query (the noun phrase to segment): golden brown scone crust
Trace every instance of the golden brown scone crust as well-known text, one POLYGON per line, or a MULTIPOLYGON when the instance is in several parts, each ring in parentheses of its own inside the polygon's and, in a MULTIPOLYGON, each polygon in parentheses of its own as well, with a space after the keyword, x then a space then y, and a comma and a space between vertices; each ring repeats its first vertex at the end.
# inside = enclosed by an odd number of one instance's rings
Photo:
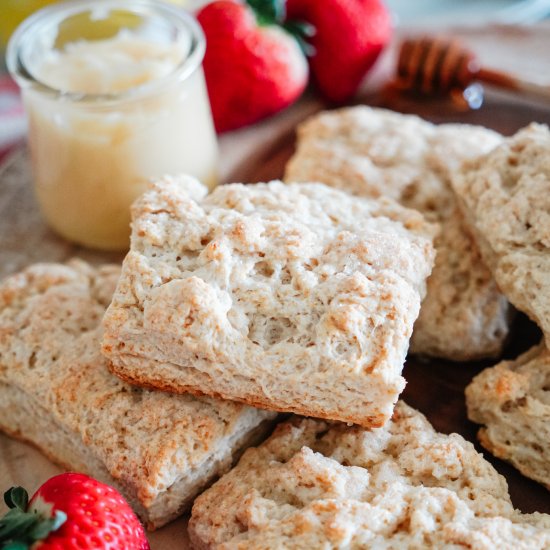
POLYGON ((491 368, 486 369, 476 376, 466 390, 466 396, 469 419, 484 426, 478 432, 480 443, 494 455, 511 463, 522 473, 544 485, 550 490, 550 353, 543 344, 533 348, 514 361, 504 361, 491 368))
POLYGON ((550 544, 550 516, 540 514, 524 515, 512 508, 505 481, 471 444, 458 435, 437 433, 421 414, 400 402, 396 407, 393 419, 382 428, 370 430, 317 420, 297 418, 278 426, 274 434, 260 447, 246 451, 238 465, 195 501, 189 526, 190 536, 195 548, 202 550, 341 549, 385 548, 390 549, 447 549, 472 548, 483 550, 524 548, 541 550, 550 544))
POLYGON ((220 397, 279 411, 290 411, 366 425, 381 426, 390 416, 404 383, 401 373, 411 333, 434 259, 432 240, 435 229, 417 212, 405 209, 389 199, 363 200, 319 184, 286 185, 280 182, 250 185, 223 185, 205 197, 206 190, 190 177, 161 179, 133 205, 132 247, 124 262, 121 279, 105 318, 104 350, 116 374, 139 385, 220 397))

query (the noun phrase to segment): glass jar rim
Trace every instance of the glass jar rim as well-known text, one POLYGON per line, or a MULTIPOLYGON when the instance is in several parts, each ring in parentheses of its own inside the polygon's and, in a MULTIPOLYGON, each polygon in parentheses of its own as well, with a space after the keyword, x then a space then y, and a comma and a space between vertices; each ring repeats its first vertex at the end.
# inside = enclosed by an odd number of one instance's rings
POLYGON ((22 22, 13 34, 8 43, 6 58, 7 69, 22 89, 31 87, 54 98, 61 98, 65 101, 84 103, 110 103, 141 98, 153 94, 166 85, 176 82, 187 80, 201 66, 205 53, 206 41, 201 27, 193 16, 181 8, 156 0, 73 0, 48 6, 39 10, 22 22), (173 23, 177 22, 179 29, 187 31, 191 40, 189 50, 178 65, 168 74, 122 91, 113 93, 88 93, 61 90, 38 80, 27 67, 21 55, 22 50, 29 36, 33 36, 33 30, 44 21, 61 14, 65 17, 76 15, 86 10, 96 10, 99 9, 121 9, 135 13, 144 13, 148 11, 165 17, 173 23))

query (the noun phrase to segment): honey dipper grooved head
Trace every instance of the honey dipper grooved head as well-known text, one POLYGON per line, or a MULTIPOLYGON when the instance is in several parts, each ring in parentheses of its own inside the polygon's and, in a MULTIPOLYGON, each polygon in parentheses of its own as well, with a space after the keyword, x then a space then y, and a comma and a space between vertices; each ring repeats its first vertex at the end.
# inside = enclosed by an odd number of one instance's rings
POLYGON ((418 37, 404 40, 401 45, 398 58, 398 83, 401 88, 429 94, 438 93, 445 93, 457 88, 464 89, 471 83, 479 68, 474 55, 457 40, 439 37, 418 37))

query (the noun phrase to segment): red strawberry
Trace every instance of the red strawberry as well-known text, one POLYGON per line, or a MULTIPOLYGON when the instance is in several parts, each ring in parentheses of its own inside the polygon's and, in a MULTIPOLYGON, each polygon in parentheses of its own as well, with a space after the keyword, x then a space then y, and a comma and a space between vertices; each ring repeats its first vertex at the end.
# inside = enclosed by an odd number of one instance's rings
POLYGON ((199 11, 197 16, 206 36, 207 43, 204 64, 205 75, 216 129, 220 132, 240 127, 255 122, 288 106, 300 96, 307 84, 308 74, 307 62, 295 38, 275 23, 284 17, 284 5, 281 0, 248 1, 257 7, 255 12, 250 5, 230 0, 216 0, 199 11))
POLYGON ((4 494, 4 500, 10 509, 0 521, 0 548, 7 550, 25 550, 32 546, 33 550, 103 549, 108 550, 150 550, 143 527, 129 505, 116 490, 85 475, 73 473, 64 473, 50 479, 40 487, 29 502, 27 493, 22 487, 14 487, 4 494))
POLYGON ((391 17, 382 0, 287 0, 288 17, 304 20, 312 24, 316 31, 309 41, 315 51, 310 58, 310 67, 319 89, 325 97, 334 102, 344 102, 353 96, 367 72, 374 63, 384 47, 390 40, 392 32, 391 17))

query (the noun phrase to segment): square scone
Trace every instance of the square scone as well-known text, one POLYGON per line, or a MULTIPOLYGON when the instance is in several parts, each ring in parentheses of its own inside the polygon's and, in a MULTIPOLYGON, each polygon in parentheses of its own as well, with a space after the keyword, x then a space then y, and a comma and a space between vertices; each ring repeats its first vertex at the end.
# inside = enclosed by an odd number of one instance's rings
POLYGON ((188 510, 195 496, 229 468, 243 448, 259 441, 272 425, 274 414, 235 403, 184 395, 173 395, 133 387, 112 375, 101 353, 101 319, 110 300, 120 273, 120 266, 92 267, 79 260, 66 264, 36 264, 0 283, 0 430, 35 446, 53 461, 66 469, 86 473, 118 488, 150 529, 159 527, 188 510))
POLYGON ((524 475, 537 481, 550 489, 550 353, 543 344, 533 348, 513 361, 503 361, 493 367, 486 369, 476 376, 466 389, 466 399, 469 419, 483 426, 478 432, 479 441, 486 449, 499 458, 508 461, 524 475))
POLYGON ((550 132, 547 126, 532 124, 508 139, 489 154, 467 164, 453 180, 454 189, 461 200, 467 219, 476 235, 484 260, 491 269, 500 288, 514 306, 528 315, 544 332, 547 347, 550 347, 550 132))
POLYGON ((359 196, 371 197, 390 196, 407 207, 419 210, 427 219, 441 224, 441 230, 435 242, 437 252, 436 261, 411 341, 411 352, 456 361, 466 361, 499 355, 509 330, 510 307, 506 299, 499 291, 490 271, 481 258, 480 252, 460 209, 450 183, 452 175, 459 169, 462 162, 489 151, 502 142, 502 136, 483 127, 460 124, 435 125, 412 115, 405 115, 385 110, 360 106, 319 113, 298 127, 297 151, 286 166, 285 181, 318 181, 359 196))
POLYGON ((457 434, 438 434, 420 413, 399 401, 392 419, 383 428, 367 430, 359 427, 296 417, 278 426, 272 436, 260 447, 247 450, 238 465, 198 498, 194 503, 189 528, 191 541, 197 550, 354 549, 452 549, 465 548, 484 550, 524 548, 543 550, 550 546, 550 516, 543 514, 522 514, 512 506, 506 482, 472 445, 457 434))
POLYGON ((236 184, 220 186, 207 196, 205 188, 189 177, 161 179, 134 204, 131 249, 124 262, 121 278, 105 319, 104 351, 114 373, 131 383, 174 391, 208 395, 239 401, 262 408, 340 420, 368 426, 381 426, 390 416, 404 383, 401 373, 409 341, 434 258, 432 243, 434 228, 417 212, 406 209, 389 199, 364 200, 319 184, 286 185, 280 182, 249 185, 236 184))

